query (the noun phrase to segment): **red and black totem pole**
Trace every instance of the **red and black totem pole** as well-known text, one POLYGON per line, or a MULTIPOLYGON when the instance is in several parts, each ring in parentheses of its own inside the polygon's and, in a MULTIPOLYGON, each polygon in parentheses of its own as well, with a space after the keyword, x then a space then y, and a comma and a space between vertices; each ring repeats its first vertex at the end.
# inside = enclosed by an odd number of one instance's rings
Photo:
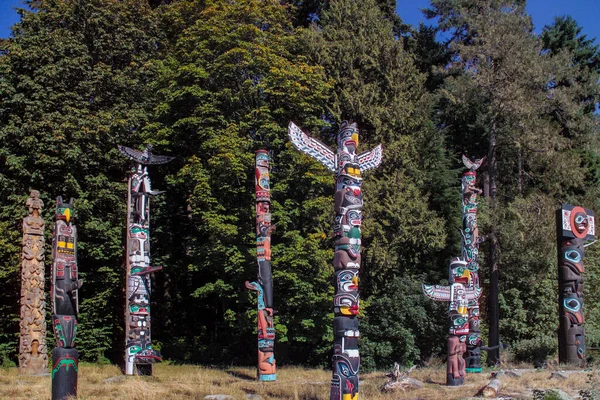
POLYGON ((72 215, 73 199, 66 203, 59 195, 56 206, 56 220, 53 232, 52 257, 53 255, 51 294, 53 328, 56 339, 56 346, 52 353, 52 400, 61 400, 77 396, 78 362, 78 353, 75 347, 75 339, 77 328, 78 302, 78 290, 82 285, 82 280, 78 278, 77 253, 77 230, 72 221, 72 215))
MULTIPOLYGON (((469 170, 462 174, 462 221, 463 227, 461 232, 462 236, 462 257, 470 274, 470 279, 466 286, 479 289, 479 264, 478 260, 479 250, 479 245, 484 239, 479 233, 477 225, 477 196, 481 194, 482 190, 476 187, 476 170, 480 167, 484 160, 484 158, 473 161, 463 155, 462 159, 463 163, 469 170)), ((467 351, 465 359, 466 365, 466 372, 477 373, 482 371, 481 362, 481 355, 482 343, 479 325, 479 302, 478 298, 474 298, 469 301, 468 308, 469 332, 467 338, 467 351)))
POLYGON ((559 363, 564 364, 573 364, 581 366, 585 363, 585 337, 583 308, 584 266, 583 262, 584 254, 584 245, 586 241, 595 239, 595 220, 593 211, 577 206, 562 204, 561 210, 557 210, 557 232, 558 264, 559 296, 559 363))
POLYGON ((261 381, 276 381, 276 365, 274 353, 275 331, 273 323, 273 287, 271 265, 271 233, 274 228, 271 224, 270 201, 269 156, 267 150, 257 150, 255 158, 255 181, 256 203, 256 231, 257 237, 256 241, 257 251, 258 273, 256 282, 246 282, 246 288, 257 291, 258 295, 257 329, 258 337, 258 374, 257 379, 261 381))
POLYGON ((155 155, 151 152, 152 146, 148 145, 144 151, 140 151, 123 146, 118 146, 121 153, 133 161, 128 182, 127 235, 126 260, 126 303, 125 316, 126 330, 125 374, 152 375, 152 365, 163 360, 160 353, 152 347, 151 330, 150 298, 151 290, 151 274, 163 268, 150 265, 150 196, 162 193, 151 189, 147 166, 170 162, 175 157, 155 155))
POLYGON ((383 154, 381 144, 372 150, 357 154, 358 140, 358 130, 356 123, 350 124, 344 120, 337 135, 337 149, 336 153, 322 143, 306 134, 291 121, 288 127, 288 132, 290 140, 296 149, 309 155, 335 173, 335 208, 334 231, 335 245, 334 268, 335 272, 334 319, 333 324, 334 338, 333 373, 330 400, 358 400, 359 384, 358 376, 360 361, 358 345, 359 333, 359 280, 361 236, 360 228, 362 219, 363 196, 361 188, 362 182, 361 173, 379 166, 383 154))

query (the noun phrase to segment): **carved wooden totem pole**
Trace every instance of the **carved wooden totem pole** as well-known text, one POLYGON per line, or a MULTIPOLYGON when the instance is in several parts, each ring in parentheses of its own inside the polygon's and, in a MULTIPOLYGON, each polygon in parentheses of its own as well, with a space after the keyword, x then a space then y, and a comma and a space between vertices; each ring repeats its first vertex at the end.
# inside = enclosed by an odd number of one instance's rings
POLYGON ((47 354, 46 341, 45 305, 44 288, 44 247, 45 243, 44 234, 45 223, 41 216, 41 210, 44 205, 37 190, 32 190, 26 202, 28 209, 28 216, 23 219, 22 263, 21 280, 21 307, 19 359, 19 369, 21 374, 32 375, 47 373, 48 358, 47 354))
POLYGON ((585 364, 585 338, 583 304, 584 245, 586 240, 593 240, 595 236, 595 220, 593 211, 577 206, 562 204, 561 210, 557 210, 557 233, 559 292, 559 363, 581 365, 585 364))
POLYGON ((449 302, 449 313, 450 325, 448 341, 447 380, 446 384, 449 386, 459 386, 463 384, 466 373, 466 366, 463 354, 467 351, 467 347, 466 343, 469 332, 469 304, 480 297, 482 288, 476 287, 472 284, 472 277, 471 272, 467 267, 467 262, 458 258, 452 258, 449 269, 450 286, 432 285, 422 284, 424 293, 433 300, 449 302))
MULTIPOLYGON (((462 217, 463 227, 461 232, 462 236, 462 257, 470 274, 471 278, 468 283, 468 287, 479 288, 479 267, 478 256, 479 245, 484 239, 479 234, 477 223, 477 196, 483 192, 476 185, 476 171, 481 165, 484 158, 472 161, 463 155, 462 160, 464 164, 469 170, 462 174, 462 217)), ((482 371, 480 354, 482 347, 482 343, 479 325, 479 302, 477 297, 469 301, 468 310, 469 330, 467 341, 466 372, 478 373, 482 371)))
POLYGON ((78 300, 78 290, 82 285, 82 280, 78 279, 77 252, 77 230, 72 221, 72 215, 73 199, 66 203, 59 195, 56 205, 56 220, 53 232, 52 255, 53 254, 51 296, 53 329, 56 339, 56 346, 52 353, 52 400, 61 400, 77 396, 78 360, 78 353, 75 347, 75 339, 77 328, 78 300))
POLYGON ((148 145, 144 151, 139 151, 123 146, 118 146, 119 150, 133 162, 128 182, 127 241, 126 257, 127 281, 125 318, 126 326, 126 340, 125 371, 126 375, 152 375, 152 364, 162 361, 160 353, 152 348, 150 308, 151 281, 150 274, 163 268, 150 266, 150 242, 149 233, 150 211, 150 195, 162 193, 158 191, 152 191, 147 170, 148 165, 164 164, 171 161, 174 157, 153 155, 151 151, 152 146, 148 145))
POLYGON ((247 289, 258 291, 258 311, 257 315, 258 335, 258 381, 276 381, 276 365, 274 353, 275 330, 273 324, 273 287, 271 267, 271 233, 274 228, 271 224, 270 201, 269 157, 267 150, 257 150, 255 160, 256 221, 258 274, 256 282, 246 282, 247 289))
POLYGON ((361 173, 379 166, 382 159, 382 148, 380 144, 372 150, 358 154, 356 152, 359 143, 356 123, 350 124, 344 120, 337 136, 337 154, 316 139, 310 137, 291 121, 288 128, 289 137, 295 148, 313 157, 334 173, 336 182, 334 232, 335 242, 334 268, 335 272, 334 320, 333 325, 334 337, 333 373, 330 400, 358 400, 359 382, 358 376, 360 361, 358 345, 359 333, 359 321, 357 317, 359 312, 359 272, 361 260, 360 250, 363 197, 361 189, 362 181, 361 173))

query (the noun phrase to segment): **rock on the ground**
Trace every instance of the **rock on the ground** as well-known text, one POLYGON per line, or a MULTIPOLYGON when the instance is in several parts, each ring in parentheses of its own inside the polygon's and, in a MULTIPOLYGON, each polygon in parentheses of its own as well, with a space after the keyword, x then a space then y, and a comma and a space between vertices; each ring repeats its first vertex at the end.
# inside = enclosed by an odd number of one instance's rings
POLYGON ((558 389, 550 389, 545 391, 543 399, 546 400, 573 400, 573 398, 568 394, 562 390, 558 389))
POLYGON ((103 380, 103 383, 107 383, 111 384, 114 383, 118 383, 123 382, 126 378, 125 376, 121 375, 122 376, 111 377, 103 380))
POLYGON ((564 380, 568 378, 568 373, 564 371, 555 371, 551 373, 551 378, 560 379, 564 380))
POLYGON ((245 397, 246 399, 251 400, 264 400, 260 395, 256 394, 246 394, 245 397))
POLYGON ((217 394, 215 395, 208 395, 203 398, 206 400, 236 400, 235 397, 229 395, 217 394))
POLYGON ((521 372, 517 370, 508 370, 504 373, 509 377, 518 378, 522 377, 522 372, 521 372))

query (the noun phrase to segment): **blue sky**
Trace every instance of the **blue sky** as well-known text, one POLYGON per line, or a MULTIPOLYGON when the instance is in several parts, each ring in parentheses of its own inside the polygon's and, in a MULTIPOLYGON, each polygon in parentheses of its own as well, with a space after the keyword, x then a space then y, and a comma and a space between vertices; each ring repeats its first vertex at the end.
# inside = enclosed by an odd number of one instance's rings
MULTIPOLYGON (((554 16, 565 15, 571 15, 583 29, 583 33, 590 38, 597 38, 596 43, 600 44, 600 0, 528 0, 527 10, 532 16, 535 27, 535 30, 538 34, 545 25, 552 23, 554 16)), ((429 0, 397 0, 397 12, 406 23, 416 25, 421 21, 427 22, 419 10, 428 6, 429 0)), ((17 22, 19 17, 14 8, 22 5, 22 0, 0 0, 0 37, 5 38, 10 35, 10 26, 17 22)))
MULTIPOLYGON (((583 27, 582 33, 586 35, 588 39, 596 38, 596 44, 600 44, 600 0, 527 0, 527 11, 532 17, 535 32, 539 34, 544 26, 552 23, 555 16, 570 15, 577 21, 579 26, 583 27)), ((429 0, 397 0, 396 12, 398 13, 405 23, 416 25, 421 21, 428 24, 428 22, 420 11, 421 8, 427 8, 429 4, 429 0)))

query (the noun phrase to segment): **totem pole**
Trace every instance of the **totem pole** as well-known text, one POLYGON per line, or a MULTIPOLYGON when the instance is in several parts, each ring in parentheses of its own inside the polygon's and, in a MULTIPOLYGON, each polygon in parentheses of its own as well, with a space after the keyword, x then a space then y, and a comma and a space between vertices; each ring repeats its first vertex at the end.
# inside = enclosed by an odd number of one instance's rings
MULTIPOLYGON (((477 224, 477 197, 483 191, 476 187, 476 171, 481 165, 484 158, 472 161, 463 155, 462 160, 464 164, 469 170, 464 173, 462 177, 462 218, 463 228, 461 232, 462 236, 462 257, 471 276, 470 285, 474 288, 479 288, 479 273, 478 252, 479 244, 484 241, 483 237, 479 235, 477 224)), ((469 331, 467 343, 466 372, 478 373, 482 371, 481 364, 481 356, 482 342, 480 334, 479 321, 479 300, 476 298, 469 301, 468 309, 469 331)))
POLYGON ((359 382, 358 375, 360 363, 358 346, 359 332, 359 322, 357 317, 359 312, 359 272, 361 260, 360 250, 363 197, 361 189, 362 182, 361 173, 379 166, 382 159, 382 148, 380 144, 371 151, 356 154, 358 143, 358 130, 356 123, 350 124, 344 120, 337 136, 337 154, 322 143, 306 134, 291 121, 288 128, 289 138, 296 149, 310 155, 334 173, 336 182, 334 232, 335 244, 334 268, 335 272, 334 320, 333 324, 334 338, 333 373, 330 400, 358 400, 359 382))
POLYGON ((151 339, 151 329, 150 306, 151 283, 150 274, 163 268, 150 266, 150 244, 149 233, 150 211, 149 201, 150 196, 162 193, 151 189, 149 176, 147 170, 147 165, 163 164, 171 161, 174 157, 153 155, 151 151, 153 146, 148 145, 144 151, 139 151, 123 146, 118 146, 121 153, 133 161, 128 182, 127 239, 126 260, 127 283, 125 316, 126 328, 126 340, 125 371, 126 375, 152 375, 152 364, 162 361, 160 353, 152 348, 151 339))
POLYGON ((559 363, 581 365, 585 364, 585 338, 583 304, 584 242, 595 238, 595 220, 593 211, 577 206, 562 204, 561 210, 557 210, 557 232, 559 296, 559 363))
POLYGON ((424 293, 433 300, 449 302, 449 313, 450 325, 448 341, 447 380, 446 384, 449 386, 459 386, 463 384, 466 373, 466 366, 463 355, 467 350, 466 340, 469 333, 469 305, 480 297, 481 293, 481 288, 474 286, 472 282, 473 278, 471 272, 467 266, 467 262, 458 258, 452 258, 449 268, 449 286, 433 285, 422 284, 424 293))
POLYGON ((44 294, 44 247, 45 243, 44 234, 45 223, 40 214, 44 204, 40 198, 38 190, 32 190, 26 202, 28 209, 28 216, 23 219, 22 227, 23 231, 22 252, 20 330, 19 363, 19 372, 24 375, 36 375, 48 372, 47 368, 48 362, 46 343, 45 303, 44 294))
POLYGON ((72 223, 72 213, 73 199, 65 203, 59 195, 56 204, 56 220, 53 233, 52 253, 53 257, 52 272, 51 295, 53 329, 56 339, 56 346, 52 353, 53 366, 52 375, 52 400, 61 400, 77 396, 78 360, 78 353, 75 347, 75 339, 77 328, 78 300, 78 290, 82 285, 82 280, 78 279, 77 254, 77 229, 72 223))
POLYGON ((258 335, 258 381, 276 381, 276 365, 274 353, 275 330, 273 324, 273 288, 271 267, 270 263, 271 257, 271 232, 275 229, 271 224, 270 201, 269 156, 266 150, 256 150, 255 167, 256 217, 257 251, 258 273, 257 282, 245 282, 247 289, 258 291, 258 311, 257 315, 258 335))

